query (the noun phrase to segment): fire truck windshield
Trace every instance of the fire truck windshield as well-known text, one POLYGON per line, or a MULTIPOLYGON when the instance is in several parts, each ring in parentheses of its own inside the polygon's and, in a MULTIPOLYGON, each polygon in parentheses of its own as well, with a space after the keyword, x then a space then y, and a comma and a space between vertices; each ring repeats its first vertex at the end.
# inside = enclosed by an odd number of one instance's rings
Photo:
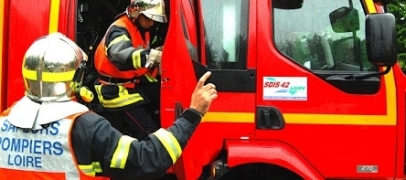
POLYGON ((302 7, 298 9, 281 9, 273 6, 274 41, 277 48, 280 52, 290 59, 313 71, 327 71, 332 72, 341 71, 375 71, 376 67, 369 63, 367 57, 365 39, 365 14, 361 1, 351 0, 337 0, 326 2, 323 0, 311 0, 309 1, 304 1, 302 7))

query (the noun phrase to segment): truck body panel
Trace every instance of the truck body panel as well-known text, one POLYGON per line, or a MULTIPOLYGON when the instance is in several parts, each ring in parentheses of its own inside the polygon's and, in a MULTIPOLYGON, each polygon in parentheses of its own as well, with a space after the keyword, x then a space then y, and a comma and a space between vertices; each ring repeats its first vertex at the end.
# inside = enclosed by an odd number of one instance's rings
MULTIPOLYGON (((219 95, 195 132, 177 163, 170 170, 180 179, 208 179, 215 162, 222 162, 221 167, 229 174, 239 170, 254 172, 239 167, 251 167, 261 164, 284 169, 305 179, 314 179, 405 178, 406 77, 397 63, 386 75, 357 80, 351 79, 352 75, 384 71, 385 67, 374 66, 368 62, 365 50, 365 22, 367 13, 384 13, 383 6, 371 0, 327 1, 318 0, 304 1, 300 8, 285 9, 274 0, 257 0, 253 1, 235 0, 165 0, 169 19, 161 65, 160 112, 162 128, 169 127, 185 108, 189 106, 190 96, 199 77, 207 70, 212 72, 209 82, 215 83, 219 95), (360 26, 350 32, 333 28, 333 19, 339 10, 357 13, 360 26)), ((81 0, 47 0, 37 1, 21 0, 17 1, 8 0, 0 2, 0 26, 2 30, 0 37, 0 67, 2 76, 0 80, 1 111, 10 106, 24 95, 24 84, 21 74, 21 65, 25 51, 35 38, 53 32, 62 32, 75 41, 92 57, 92 52, 117 14, 123 11, 128 2, 124 0, 109 1, 81 0), (92 44, 88 37, 96 39, 92 44)))

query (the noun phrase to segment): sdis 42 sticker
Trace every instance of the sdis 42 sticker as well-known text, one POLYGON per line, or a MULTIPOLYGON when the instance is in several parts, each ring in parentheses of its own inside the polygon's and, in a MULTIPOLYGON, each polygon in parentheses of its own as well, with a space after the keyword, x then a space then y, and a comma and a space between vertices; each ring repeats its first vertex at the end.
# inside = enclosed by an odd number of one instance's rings
POLYGON ((307 100, 307 78, 305 77, 264 77, 263 80, 263 99, 266 100, 307 100))

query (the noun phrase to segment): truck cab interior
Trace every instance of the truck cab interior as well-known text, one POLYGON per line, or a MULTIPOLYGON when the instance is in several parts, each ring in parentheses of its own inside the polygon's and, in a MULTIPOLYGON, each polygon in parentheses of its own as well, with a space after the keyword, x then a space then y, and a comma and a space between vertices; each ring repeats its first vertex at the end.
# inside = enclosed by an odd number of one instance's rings
MULTIPOLYGON (((108 28, 115 19, 116 16, 124 12, 126 8, 130 3, 130 0, 78 0, 77 5, 76 38, 77 43, 87 54, 89 58, 85 75, 83 84, 89 88, 95 95, 95 92, 93 84, 97 78, 97 73, 93 65, 94 53, 99 43, 105 34, 108 28)), ((159 46, 163 45, 166 35, 168 24, 160 23, 155 23, 153 29, 150 33, 150 37, 157 37, 158 42, 152 45, 159 46)), ((159 93, 160 89, 158 85, 156 86, 146 86, 144 92, 150 97, 157 97, 155 98, 151 98, 152 104, 147 108, 151 108, 151 111, 158 109, 159 111, 159 93)), ((98 112, 105 111, 98 102, 97 96, 94 96, 94 100, 89 105, 93 111, 98 112)), ((165 5, 167 16, 169 22, 169 0, 165 0, 165 5)), ((156 115, 152 118, 159 124, 159 115, 156 115)), ((160 78, 158 75, 158 81, 160 78)))

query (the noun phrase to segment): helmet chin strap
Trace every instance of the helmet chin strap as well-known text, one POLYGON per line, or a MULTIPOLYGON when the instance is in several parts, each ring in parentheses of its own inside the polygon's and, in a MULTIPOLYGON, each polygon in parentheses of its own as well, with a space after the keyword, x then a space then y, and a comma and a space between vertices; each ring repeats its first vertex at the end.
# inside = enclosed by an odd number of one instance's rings
POLYGON ((90 103, 93 99, 93 94, 87 87, 83 86, 82 85, 83 78, 86 70, 86 60, 82 60, 80 65, 79 66, 76 70, 73 78, 72 81, 71 91, 73 90, 75 94, 77 100, 84 101, 88 103, 90 103))

